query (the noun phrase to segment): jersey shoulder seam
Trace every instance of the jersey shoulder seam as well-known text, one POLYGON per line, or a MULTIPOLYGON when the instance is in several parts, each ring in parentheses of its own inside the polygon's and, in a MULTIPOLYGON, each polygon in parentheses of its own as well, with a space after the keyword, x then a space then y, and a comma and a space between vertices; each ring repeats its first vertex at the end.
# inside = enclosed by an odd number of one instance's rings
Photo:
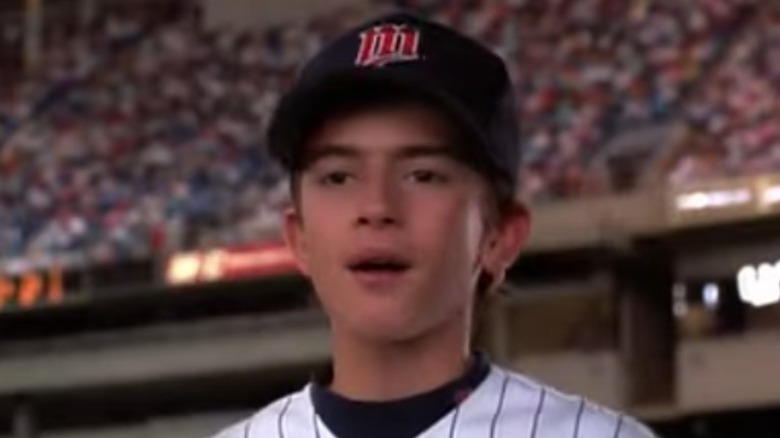
POLYGON ((596 402, 584 396, 565 392, 520 373, 502 368, 498 368, 504 373, 509 376, 510 380, 528 390, 546 394, 546 399, 545 403, 548 408, 551 401, 574 407, 575 422, 582 419, 577 417, 595 415, 605 420, 610 420, 614 421, 615 438, 651 438, 655 436, 647 427, 632 416, 596 402))

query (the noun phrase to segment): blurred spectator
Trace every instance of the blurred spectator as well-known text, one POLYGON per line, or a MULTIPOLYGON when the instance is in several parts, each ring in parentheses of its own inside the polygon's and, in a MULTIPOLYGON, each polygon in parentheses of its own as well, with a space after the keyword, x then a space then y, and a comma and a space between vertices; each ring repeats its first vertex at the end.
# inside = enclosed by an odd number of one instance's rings
POLYGON ((196 9, 184 9, 170 21, 160 23, 143 14, 140 9, 109 13, 94 22, 85 33, 63 33, 44 58, 46 65, 10 91, 4 89, 0 107, 18 121, 33 116, 0 149, 3 182, 0 192, 0 208, 11 215, 0 215, 0 257, 36 257, 41 254, 86 253, 91 259, 106 262, 156 251, 237 243, 269 238, 278 231, 278 212, 286 203, 286 184, 264 154, 262 135, 283 88, 292 78, 297 64, 352 18, 350 11, 329 15, 310 23, 270 30, 265 37, 231 30, 205 30, 196 9))
POLYGON ((733 44, 727 56, 714 72, 700 86, 699 90, 686 105, 685 118, 690 131, 695 133, 697 147, 686 147, 671 171, 673 182, 680 183, 721 176, 731 176, 770 172, 780 170, 780 8, 769 3, 764 6, 766 11, 757 15, 748 32, 733 44), (718 166, 707 173, 699 170, 706 166, 718 166), (706 146, 706 153, 702 152, 702 144, 706 146))
POLYGON ((711 0, 516 0, 512 1, 380 0, 379 3, 413 8, 456 26, 479 38, 505 57, 510 65, 523 105, 520 112, 526 149, 527 182, 521 188, 530 199, 559 199, 584 194, 601 185, 600 180, 589 181, 593 176, 588 168, 589 160, 618 131, 665 120, 674 113, 688 87, 701 77, 705 68, 738 30, 739 17, 749 1, 711 0))
MULTIPOLYGON (((342 8, 304 23, 276 27, 260 33, 204 28, 199 11, 190 4, 170 0, 170 8, 145 8, 142 1, 102 10, 84 27, 56 27, 47 34, 43 64, 10 87, 0 86, 0 142, 3 126, 16 128, 8 141, 0 145, 0 258, 78 253, 100 262, 143 255, 150 252, 246 242, 268 238, 278 232, 278 211, 287 203, 285 182, 264 153, 263 136, 271 112, 301 62, 357 18, 355 10, 342 8)), ((378 1, 380 9, 399 4, 458 27, 480 39, 506 59, 522 105, 519 111, 526 157, 520 189, 525 198, 542 201, 602 192, 608 188, 602 173, 589 163, 613 134, 645 124, 666 120, 684 107, 686 116, 721 136, 731 150, 725 160, 759 168, 765 164, 752 161, 767 138, 776 138, 776 102, 767 91, 780 74, 778 54, 756 49, 775 41, 767 36, 746 36, 741 49, 732 49, 718 86, 704 87, 689 106, 684 97, 739 31, 737 17, 749 0, 412 0, 378 1), (738 67, 748 56, 761 66, 761 74, 738 67), (732 127, 728 111, 740 112, 744 119, 732 127), (766 77, 766 84, 744 85, 755 76, 766 77)), ((678 171, 676 179, 695 173, 678 171)))

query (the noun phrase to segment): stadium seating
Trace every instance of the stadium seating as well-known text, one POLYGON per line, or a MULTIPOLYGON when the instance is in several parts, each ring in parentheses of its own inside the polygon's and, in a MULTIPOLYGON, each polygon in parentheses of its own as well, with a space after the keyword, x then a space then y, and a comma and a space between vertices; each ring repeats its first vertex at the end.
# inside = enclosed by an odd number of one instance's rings
MULTIPOLYGON (((226 245, 263 239, 277 231, 279 208, 286 202, 285 181, 263 151, 263 131, 282 90, 293 77, 296 66, 350 21, 336 14, 255 33, 225 29, 206 29, 198 10, 181 7, 163 19, 126 8, 121 14, 106 12, 83 32, 62 33, 47 46, 43 65, 19 82, 0 86, 0 259, 78 256, 98 263, 175 249, 226 245)), ((610 191, 608 178, 589 164, 613 135, 648 124, 684 119, 724 142, 722 149, 738 156, 739 168, 762 167, 765 138, 776 138, 777 101, 769 91, 779 69, 762 62, 772 51, 763 30, 744 29, 739 19, 753 2, 725 0, 529 0, 477 1, 432 0, 376 1, 376 8, 405 6, 460 28, 492 47, 508 61, 522 106, 519 112, 526 151, 521 195, 538 203, 610 191), (726 136, 719 117, 725 110, 741 114, 726 136), (756 96, 764 96, 765 104, 749 112, 739 109, 756 96), (724 84, 739 91, 741 103, 725 93, 724 84), (762 66, 754 68, 743 65, 746 56, 762 66)), ((691 158, 684 154, 672 175, 678 179, 691 158)), ((767 17, 765 27, 777 22, 767 17)))
POLYGON ((756 17, 749 31, 744 32, 729 48, 728 54, 712 73, 698 87, 695 94, 685 103, 684 117, 686 131, 677 147, 671 163, 670 179, 674 184, 720 176, 740 176, 777 171, 780 165, 780 8, 769 4, 767 12, 756 17))
POLYGON ((552 2, 531 0, 511 2, 467 1, 394 1, 398 6, 418 8, 477 36, 503 55, 512 67, 519 95, 523 103, 520 116, 523 124, 526 149, 525 178, 519 189, 527 200, 559 199, 601 192, 609 189, 606 175, 590 168, 588 164, 610 137, 621 131, 668 119, 674 116, 687 92, 737 32, 743 10, 749 2, 654 0, 650 1, 584 0, 552 2))

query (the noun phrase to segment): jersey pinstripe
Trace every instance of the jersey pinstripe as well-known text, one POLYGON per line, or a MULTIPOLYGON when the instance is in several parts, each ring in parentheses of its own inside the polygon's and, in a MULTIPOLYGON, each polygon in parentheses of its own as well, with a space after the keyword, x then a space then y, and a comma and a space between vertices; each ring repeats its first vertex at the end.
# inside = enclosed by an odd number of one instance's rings
MULTIPOLYGON (((647 428, 631 418, 589 402, 583 398, 565 394, 521 375, 493 366, 487 378, 474 392, 452 411, 415 438, 650 438, 654 436, 647 428)), ((250 417, 221 431, 211 438, 337 438, 317 416, 311 401, 311 385, 300 391, 278 400, 250 417)))

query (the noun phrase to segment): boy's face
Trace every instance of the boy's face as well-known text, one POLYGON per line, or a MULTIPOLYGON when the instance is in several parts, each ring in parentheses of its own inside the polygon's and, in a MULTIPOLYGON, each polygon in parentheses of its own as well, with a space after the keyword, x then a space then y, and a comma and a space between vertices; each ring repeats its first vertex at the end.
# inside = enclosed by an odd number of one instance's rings
POLYGON ((334 328, 365 338, 392 342, 415 338, 455 318, 468 318, 480 268, 501 269, 514 258, 525 235, 525 219, 509 233, 514 241, 500 244, 503 227, 487 227, 487 186, 478 174, 452 157, 451 131, 447 121, 436 112, 420 104, 362 111, 329 119, 312 136, 306 147, 309 158, 299 180, 296 209, 288 211, 285 218, 285 234, 303 272, 310 277, 334 328))

